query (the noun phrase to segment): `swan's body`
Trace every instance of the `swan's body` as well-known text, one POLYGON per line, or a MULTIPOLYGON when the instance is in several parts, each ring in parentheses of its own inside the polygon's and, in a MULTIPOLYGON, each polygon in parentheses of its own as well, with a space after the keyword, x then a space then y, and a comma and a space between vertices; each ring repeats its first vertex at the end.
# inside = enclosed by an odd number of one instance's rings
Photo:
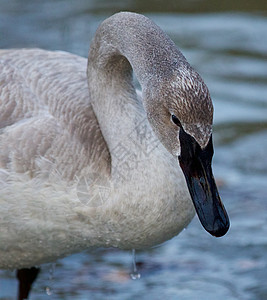
MULTIPOLYGON (((191 133, 204 150, 211 136, 212 106, 206 87, 197 73, 191 69, 185 59, 165 34, 155 25, 143 16, 127 13, 122 13, 114 16, 101 25, 92 44, 89 56, 88 79, 86 75, 87 60, 69 53, 38 50, 0 50, 0 268, 22 268, 41 264, 92 247, 113 246, 128 249, 149 247, 163 242, 178 234, 192 219, 194 210, 183 173, 177 162, 180 147, 177 141, 171 143, 172 131, 168 132, 152 118, 161 112, 158 108, 158 96, 173 98, 169 90, 176 90, 180 100, 184 92, 192 96, 179 115, 186 132, 191 133), (131 80, 131 65, 143 89, 143 99, 135 93, 131 80), (197 112, 190 112, 193 94, 198 92, 206 97, 201 103, 196 102, 197 112), (156 97, 153 105, 150 97, 156 97), (182 79, 177 80, 181 73, 182 79)), ((177 108, 179 103, 172 106, 173 111, 177 108)), ((178 132, 171 123, 171 130, 178 132)))
POLYGON ((8 91, 17 91, 18 98, 13 99, 22 104, 17 113, 15 104, 10 111, 15 116, 10 125, 2 129, 0 138, 1 176, 1 190, 0 247, 0 267, 10 268, 34 265, 49 261, 51 259, 94 246, 116 246, 124 248, 139 248, 160 243, 178 233, 193 218, 193 209, 182 173, 177 166, 177 162, 157 140, 154 136, 139 102, 135 99, 122 105, 120 111, 108 112, 116 114, 114 125, 125 127, 121 132, 116 132, 109 147, 115 151, 110 156, 96 118, 90 104, 86 76, 86 60, 70 54, 60 52, 56 53, 39 50, 12 51, 1 57, 10 59, 3 74, 7 85, 13 85, 8 91), (105 177, 109 178, 111 160, 119 166, 113 169, 109 184, 105 179, 104 188, 111 188, 110 195, 103 205, 97 203, 89 204, 82 193, 86 191, 81 185, 86 180, 90 182, 95 173, 102 172, 105 177), (13 73, 11 56, 17 65, 17 70, 13 73), (43 91, 42 79, 46 83, 43 91), (60 81, 55 80, 60 73, 60 81), (31 74, 35 75, 33 83, 31 74))

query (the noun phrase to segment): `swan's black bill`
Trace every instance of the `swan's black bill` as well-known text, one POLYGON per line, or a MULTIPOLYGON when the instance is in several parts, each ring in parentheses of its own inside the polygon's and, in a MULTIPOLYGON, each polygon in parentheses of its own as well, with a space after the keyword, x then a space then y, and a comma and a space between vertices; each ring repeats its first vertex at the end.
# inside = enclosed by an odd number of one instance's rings
POLYGON ((179 136, 181 148, 181 153, 179 157, 179 162, 185 177, 192 200, 201 223, 206 230, 212 235, 218 237, 223 236, 228 231, 230 224, 227 213, 221 201, 212 172, 211 164, 213 153, 212 137, 211 137, 207 146, 202 150, 200 146, 193 137, 186 133, 181 126, 179 136))

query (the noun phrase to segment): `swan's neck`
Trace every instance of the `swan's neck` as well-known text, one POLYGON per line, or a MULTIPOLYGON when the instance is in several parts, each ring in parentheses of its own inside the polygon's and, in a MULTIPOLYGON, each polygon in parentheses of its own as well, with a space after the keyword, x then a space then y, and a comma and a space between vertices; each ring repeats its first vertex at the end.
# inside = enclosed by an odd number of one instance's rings
POLYGON ((131 13, 121 13, 115 15, 104 21, 98 29, 90 49, 88 61, 88 72, 89 90, 91 97, 93 108, 99 121, 102 132, 108 144, 113 142, 110 140, 120 133, 121 123, 122 121, 124 129, 133 125, 130 120, 134 120, 133 114, 138 108, 135 91, 132 81, 132 68, 141 86, 143 94, 148 93, 153 93, 157 91, 161 82, 168 80, 174 73, 178 69, 187 64, 184 57, 171 40, 162 30, 146 17, 131 13))

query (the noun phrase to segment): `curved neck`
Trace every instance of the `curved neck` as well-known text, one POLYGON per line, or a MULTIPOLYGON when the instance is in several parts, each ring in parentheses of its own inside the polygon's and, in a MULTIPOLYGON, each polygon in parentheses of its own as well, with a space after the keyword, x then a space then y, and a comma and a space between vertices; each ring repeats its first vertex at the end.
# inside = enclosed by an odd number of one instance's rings
POLYGON ((150 93, 157 90, 160 82, 167 79, 172 76, 176 70, 187 63, 184 57, 171 40, 164 32, 149 19, 141 15, 133 13, 118 13, 103 22, 98 28, 90 49, 88 60, 88 73, 89 91, 94 111, 99 121, 102 132, 109 146, 113 139, 117 134, 123 134, 119 131, 122 121, 125 134, 129 133, 127 127, 132 128, 137 125, 131 123, 136 121, 133 114, 138 114, 140 110, 132 80, 132 69, 142 87, 143 95, 148 91, 150 93), (101 123, 104 118, 105 122, 101 123))
POLYGON ((177 48, 174 43, 158 26, 145 16, 133 13, 124 12, 116 14, 104 21, 97 30, 89 52, 89 67, 100 69, 106 73, 111 72, 110 74, 124 75, 128 73, 131 65, 138 80, 143 88, 152 78, 165 78, 172 75, 174 70, 187 63, 185 58, 177 48))

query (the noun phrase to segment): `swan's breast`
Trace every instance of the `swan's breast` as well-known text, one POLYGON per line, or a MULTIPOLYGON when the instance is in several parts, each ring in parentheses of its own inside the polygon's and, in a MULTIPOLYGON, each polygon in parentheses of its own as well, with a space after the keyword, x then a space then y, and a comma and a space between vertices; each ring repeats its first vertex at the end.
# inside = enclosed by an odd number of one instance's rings
POLYGON ((112 182, 105 181, 104 185, 108 196, 104 196, 104 201, 103 205, 92 208, 90 205, 77 208, 78 213, 85 218, 96 221, 94 225, 94 234, 99 238, 98 243, 108 246, 113 246, 126 249, 137 248, 143 248, 153 246, 163 242, 178 234, 183 228, 189 224, 195 213, 185 181, 176 159, 172 157, 162 145, 158 142, 155 148, 151 148, 149 152, 140 150, 136 151, 134 145, 127 147, 127 143, 124 139, 123 149, 117 146, 117 154, 113 153, 112 160, 113 164, 112 175, 112 182), (98 218, 89 217, 93 215, 98 218))

